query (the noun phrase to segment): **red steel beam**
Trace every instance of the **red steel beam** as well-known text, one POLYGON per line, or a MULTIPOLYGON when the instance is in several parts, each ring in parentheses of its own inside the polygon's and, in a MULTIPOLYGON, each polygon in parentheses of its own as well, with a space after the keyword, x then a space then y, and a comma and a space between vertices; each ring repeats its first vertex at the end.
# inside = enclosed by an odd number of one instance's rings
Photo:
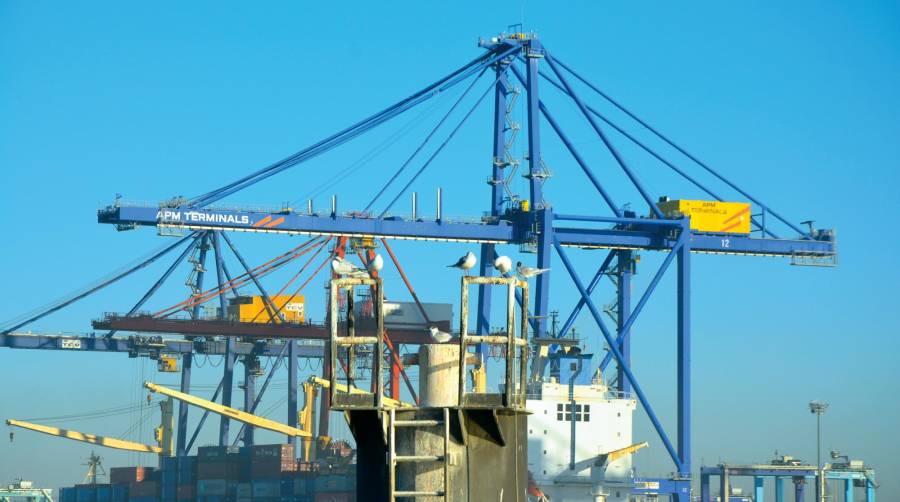
MULTIPOLYGON (((253 338, 274 338, 328 340, 330 335, 326 327, 320 325, 285 323, 256 323, 236 322, 225 320, 202 320, 157 318, 147 315, 129 317, 114 315, 109 315, 102 319, 93 321, 92 324, 95 329, 177 334, 188 336, 217 336, 253 338)), ((395 343, 419 344, 434 343, 428 333, 422 330, 391 329, 391 337, 395 343)), ((371 332, 370 336, 374 336, 374 322, 370 326, 365 322, 360 322, 357 326, 358 332, 363 333, 371 332)))

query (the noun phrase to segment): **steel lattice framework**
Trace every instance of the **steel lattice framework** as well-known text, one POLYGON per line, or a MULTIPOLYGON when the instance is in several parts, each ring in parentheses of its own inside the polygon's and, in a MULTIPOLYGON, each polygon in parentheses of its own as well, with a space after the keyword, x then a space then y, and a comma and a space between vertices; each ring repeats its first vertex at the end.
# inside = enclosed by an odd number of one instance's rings
MULTIPOLYGON (((196 246, 203 265, 209 248, 214 251, 219 293, 233 280, 224 263, 222 248, 227 244, 267 301, 272 316, 278 313, 257 276, 226 236, 227 231, 305 235, 318 239, 358 237, 435 242, 480 243, 480 276, 490 276, 498 245, 528 246, 536 249, 536 267, 550 268, 555 253, 581 297, 557 335, 565 337, 579 313, 586 307, 609 349, 600 369, 615 361, 618 390, 635 395, 647 413, 674 464, 675 477, 661 481, 660 490, 682 501, 690 500, 691 456, 691 256, 698 253, 789 257, 794 264, 835 264, 837 253, 833 230, 801 229, 662 134, 555 57, 532 35, 517 32, 479 41, 484 53, 455 71, 414 94, 282 160, 195 198, 171 200, 153 206, 116 203, 99 211, 98 221, 125 230, 144 226, 189 233, 158 256, 187 244, 180 257, 126 316, 99 320, 94 327, 204 336, 226 335, 226 343, 202 348, 209 353, 224 353, 226 362, 221 386, 221 403, 230 406, 235 356, 255 350, 235 337, 249 335, 242 326, 182 323, 135 316, 143 304, 196 246), (476 106, 492 93, 494 110, 488 210, 479 222, 457 222, 438 217, 433 220, 387 216, 388 209, 436 157, 471 114, 474 106, 381 214, 368 212, 339 213, 334 205, 330 213, 274 211, 212 208, 213 204, 234 193, 327 152, 476 75, 476 79, 377 196, 396 180, 485 72, 495 77, 492 85, 477 99, 476 106), (763 212, 752 219, 758 235, 711 234, 690 229, 689 219, 667 219, 606 133, 613 129, 717 201, 723 198, 585 102, 572 85, 575 80, 590 88, 731 189, 752 202, 763 212), (674 441, 660 423, 656 411, 631 368, 630 330, 673 261, 677 270, 677 423, 674 441), (618 205, 541 99, 540 88, 545 81, 571 99, 648 207, 650 217, 640 217, 618 205), (544 186, 549 176, 542 157, 541 128, 549 124, 609 209, 609 214, 579 215, 558 212, 544 200, 544 186), (506 115, 516 81, 525 91, 528 196, 526 204, 508 205, 508 143, 516 132, 509 127, 506 115), (631 284, 637 250, 661 251, 667 254, 643 294, 633 303, 631 284), (617 288, 616 325, 608 327, 591 295, 604 275, 614 276, 617 288), (571 249, 609 249, 597 272, 590 278, 581 277, 569 257, 571 249), (777 236, 767 218, 797 234, 792 239, 777 236)), ((321 356, 321 347, 303 347, 294 342, 259 342, 254 354, 288 359, 289 387, 288 425, 297 426, 296 358, 302 354, 321 356)), ((537 277, 531 321, 534 337, 546 337, 552 276, 549 272, 537 277)), ((16 335, 13 331, 50 313, 52 309, 0 333, 0 346, 19 348, 60 348, 60 338, 16 335)), ((165 341, 166 350, 184 354, 181 391, 190 390, 191 355, 199 349, 196 342, 165 341)), ((114 337, 112 330, 106 337, 80 339, 86 350, 133 351, 128 340, 114 337)), ((491 325, 491 288, 479 287, 476 333, 486 336, 491 325)), ((191 447, 186 438, 187 408, 183 404, 179 410, 178 453, 183 456, 191 447)), ((292 334, 270 327, 259 336, 319 338, 313 331, 292 334)), ((246 408, 252 412, 269 380, 258 395, 246 388, 246 408)), ((221 419, 220 444, 229 442, 228 418, 221 419)), ((416 343, 415 334, 397 334, 396 342, 416 343)), ((204 272, 202 264, 196 278, 196 290, 203 291, 204 272)), ((220 293, 221 310, 225 310, 225 295, 220 293)), ((194 307, 193 318, 198 318, 199 304, 194 307)))

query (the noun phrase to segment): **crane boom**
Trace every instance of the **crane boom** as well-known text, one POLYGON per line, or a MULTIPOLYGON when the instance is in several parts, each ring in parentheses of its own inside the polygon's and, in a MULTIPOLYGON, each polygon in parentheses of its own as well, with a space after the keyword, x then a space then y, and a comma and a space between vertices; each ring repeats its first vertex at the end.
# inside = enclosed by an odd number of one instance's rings
POLYGON ((627 447, 615 450, 602 455, 601 458, 606 457, 602 463, 609 464, 621 458, 629 455, 650 445, 646 441, 645 442, 634 444, 627 447))
POLYGON ((7 419, 7 425, 19 427, 57 437, 61 437, 106 447, 130 451, 161 454, 163 452, 162 448, 115 438, 94 435, 66 429, 62 429, 13 419, 7 419))
POLYGON ((271 420, 194 396, 160 386, 150 382, 145 382, 144 386, 152 392, 162 394, 192 405, 208 410, 212 412, 249 425, 292 436, 311 437, 309 432, 271 420))

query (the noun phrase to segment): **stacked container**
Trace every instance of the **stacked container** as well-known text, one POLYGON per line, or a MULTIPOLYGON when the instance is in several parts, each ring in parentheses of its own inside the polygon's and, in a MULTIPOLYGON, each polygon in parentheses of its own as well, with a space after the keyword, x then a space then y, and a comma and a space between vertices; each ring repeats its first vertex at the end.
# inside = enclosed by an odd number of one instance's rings
POLYGON ((273 445, 258 445, 250 448, 250 472, 252 500, 257 501, 271 502, 280 501, 283 496, 290 498, 293 494, 294 488, 294 476, 297 466, 292 444, 277 444, 273 445))
POLYGON ((199 448, 197 456, 176 458, 164 457, 160 459, 160 468, 136 467, 114 468, 110 470, 110 484, 84 485, 60 489, 60 502, 186 502, 191 501, 214 502, 351 502, 355 500, 355 466, 346 464, 320 471, 320 463, 296 462, 294 448, 290 443, 239 448, 211 446, 199 448))
POLYGON ((198 458, 194 456, 184 457, 178 459, 176 481, 177 479, 176 494, 176 500, 179 502, 193 501, 197 499, 196 487, 198 458))
POLYGON ((176 457, 160 457, 160 474, 159 478, 160 486, 160 502, 176 502, 177 498, 177 468, 178 462, 176 457))
POLYGON ((60 502, 127 502, 128 498, 127 487, 119 485, 101 484, 85 484, 67 488, 61 488, 59 492, 60 502))
POLYGON ((196 475, 196 500, 207 502, 229 502, 235 500, 237 483, 242 480, 243 464, 242 460, 243 456, 239 448, 235 447, 210 446, 198 448, 196 475))

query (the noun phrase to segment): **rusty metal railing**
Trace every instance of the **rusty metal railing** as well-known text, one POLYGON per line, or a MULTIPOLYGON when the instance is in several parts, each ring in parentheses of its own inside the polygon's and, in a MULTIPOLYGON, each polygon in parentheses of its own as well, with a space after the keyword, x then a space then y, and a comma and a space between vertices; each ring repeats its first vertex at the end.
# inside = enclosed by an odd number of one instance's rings
POLYGON ((381 278, 337 278, 330 281, 329 324, 331 337, 330 350, 331 371, 329 391, 332 409, 379 409, 383 406, 384 387, 382 355, 384 351, 383 287, 381 278), (374 291, 375 336, 357 336, 353 295, 355 287, 366 287, 374 291), (357 388, 354 381, 355 359, 357 352, 362 346, 372 346, 367 356, 372 358, 372 388, 370 392, 357 388), (346 335, 339 334, 339 295, 341 291, 347 291, 346 314, 346 335), (338 370, 343 366, 346 379, 345 385, 338 385, 338 370), (339 353, 342 348, 347 349, 347 361, 339 361, 339 353), (339 387, 347 390, 342 392, 339 387))
POLYGON ((526 374, 528 351, 527 327, 528 283, 513 277, 464 276, 461 281, 461 310, 459 343, 460 347, 459 362, 459 406, 464 407, 498 407, 525 408, 526 374), (506 333, 502 335, 469 335, 468 328, 469 298, 469 289, 470 285, 507 286, 507 312, 506 333), (503 393, 473 392, 468 392, 466 387, 468 347, 480 344, 505 346, 505 382, 501 385, 503 393), (516 300, 516 288, 521 290, 522 302, 520 307, 516 300), (518 328, 516 318, 517 307, 520 310, 518 328), (519 367, 515 369, 516 361, 519 367), (515 351, 519 351, 518 358, 515 351))

